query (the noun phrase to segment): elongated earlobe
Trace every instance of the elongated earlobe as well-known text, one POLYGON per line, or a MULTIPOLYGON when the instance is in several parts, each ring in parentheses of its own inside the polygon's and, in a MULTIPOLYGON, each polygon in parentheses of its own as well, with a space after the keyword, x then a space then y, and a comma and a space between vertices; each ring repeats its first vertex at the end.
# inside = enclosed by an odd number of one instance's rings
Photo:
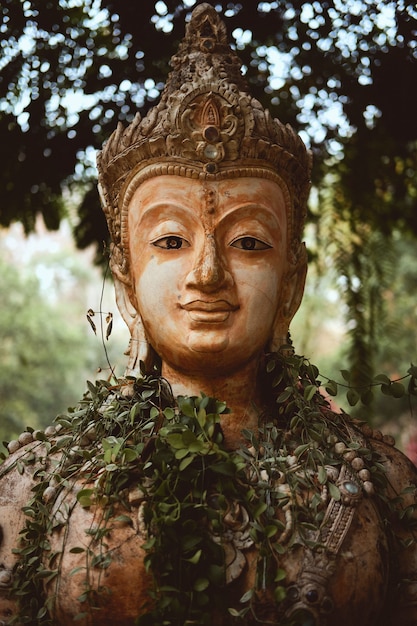
POLYGON ((128 363, 125 372, 125 376, 140 377, 143 373, 141 370, 141 363, 143 363, 146 371, 150 370, 153 364, 152 349, 147 340, 145 332, 140 315, 137 315, 135 322, 131 329, 131 335, 128 352, 129 356, 128 363))
POLYGON ((133 294, 131 286, 126 280, 122 280, 117 276, 118 272, 113 270, 114 283, 115 287, 116 302, 121 315, 128 327, 130 332, 130 336, 129 347, 127 353, 129 356, 125 374, 127 376, 139 377, 141 373, 140 363, 143 362, 146 370, 150 369, 153 364, 153 351, 147 339, 142 319, 133 302, 133 294))

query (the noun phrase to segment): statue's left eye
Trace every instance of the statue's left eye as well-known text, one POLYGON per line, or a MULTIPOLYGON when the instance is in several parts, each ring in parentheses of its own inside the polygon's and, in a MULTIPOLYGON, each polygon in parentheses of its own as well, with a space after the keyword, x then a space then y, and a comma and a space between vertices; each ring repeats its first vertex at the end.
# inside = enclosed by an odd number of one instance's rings
POLYGON ((180 237, 176 236, 169 236, 159 239, 153 243, 153 245, 160 248, 172 250, 173 249, 177 250, 183 247, 183 246, 187 246, 187 242, 180 237))
POLYGON ((271 246, 260 240, 253 237, 242 237, 235 240, 230 244, 233 247, 243 250, 251 251, 264 250, 272 247, 271 246))

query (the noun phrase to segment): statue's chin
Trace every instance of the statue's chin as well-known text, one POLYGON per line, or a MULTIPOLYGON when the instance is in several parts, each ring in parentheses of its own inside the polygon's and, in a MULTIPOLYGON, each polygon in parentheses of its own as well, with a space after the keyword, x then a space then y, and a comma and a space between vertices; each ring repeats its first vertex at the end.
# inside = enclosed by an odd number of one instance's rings
POLYGON ((186 344, 182 346, 180 350, 162 349, 158 353, 162 361, 162 372, 172 384, 171 376, 174 371, 181 372, 181 375, 193 379, 197 377, 205 378, 209 381, 215 378, 232 376, 241 370, 245 369, 249 362, 256 361, 262 352, 262 348, 248 350, 243 349, 243 345, 230 340, 228 336, 218 337, 208 334, 197 333, 194 337, 192 332, 186 344))
POLYGON ((229 347, 229 337, 223 334, 221 335, 212 331, 203 332, 199 331, 200 332, 191 331, 188 340, 188 347, 192 352, 199 353, 219 353, 225 350, 229 347))

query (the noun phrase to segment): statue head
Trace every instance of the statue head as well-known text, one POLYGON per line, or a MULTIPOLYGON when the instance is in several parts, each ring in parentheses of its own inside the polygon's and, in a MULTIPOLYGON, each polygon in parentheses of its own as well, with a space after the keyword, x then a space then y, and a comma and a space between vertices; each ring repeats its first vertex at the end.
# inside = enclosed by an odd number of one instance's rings
POLYGON ((115 283, 118 306, 131 331, 130 357, 127 374, 138 374, 140 359, 148 363, 155 353, 190 368, 210 367, 211 357, 224 365, 225 373, 249 352, 278 349, 286 340, 289 325, 301 301, 306 271, 306 253, 302 235, 310 182, 311 158, 302 141, 290 127, 275 119, 250 94, 241 73, 241 64, 235 52, 228 44, 225 27, 214 8, 204 2, 194 10, 178 52, 171 60, 172 69, 159 102, 142 120, 139 113, 126 129, 120 124, 98 155, 99 189, 112 240, 110 261, 115 283))

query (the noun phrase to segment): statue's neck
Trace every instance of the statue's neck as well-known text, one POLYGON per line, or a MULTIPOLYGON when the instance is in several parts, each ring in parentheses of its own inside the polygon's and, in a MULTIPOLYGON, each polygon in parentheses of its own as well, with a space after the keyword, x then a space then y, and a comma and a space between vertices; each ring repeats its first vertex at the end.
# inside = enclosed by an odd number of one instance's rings
POLYGON ((162 376, 170 383, 174 396, 182 395, 189 396, 199 396, 202 392, 208 396, 213 397, 226 403, 231 412, 221 416, 221 426, 224 434, 226 446, 230 449, 236 448, 245 441, 241 433, 242 429, 247 429, 256 432, 262 403, 258 393, 257 377, 258 367, 258 362, 251 362, 242 369, 227 376, 209 377, 202 375, 193 375, 179 371, 164 362, 162 366, 162 376))

